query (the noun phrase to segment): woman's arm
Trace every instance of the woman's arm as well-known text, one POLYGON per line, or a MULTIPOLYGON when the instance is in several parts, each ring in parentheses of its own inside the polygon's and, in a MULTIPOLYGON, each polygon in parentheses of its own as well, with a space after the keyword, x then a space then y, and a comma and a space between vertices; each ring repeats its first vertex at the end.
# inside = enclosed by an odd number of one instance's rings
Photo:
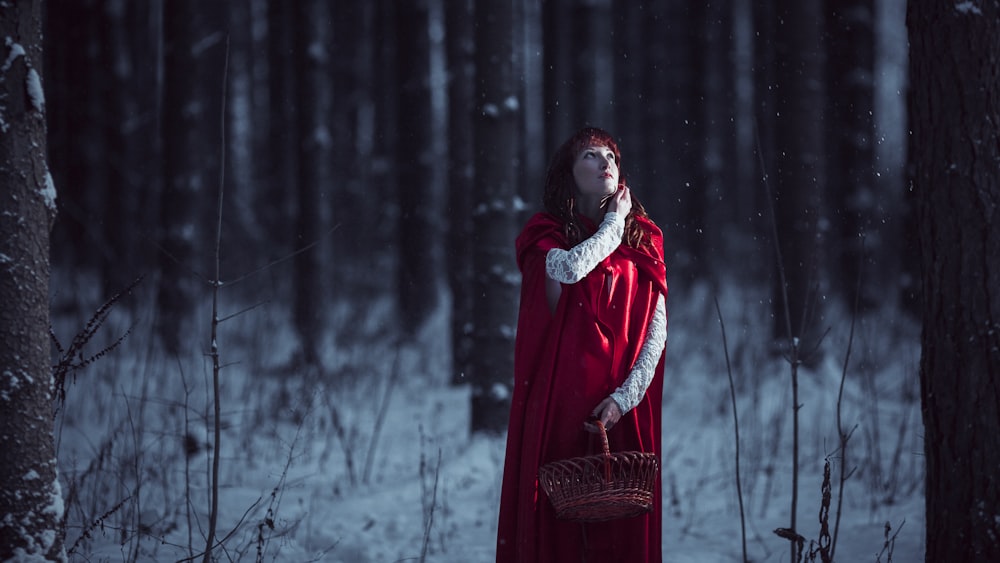
POLYGON ((581 280, 620 245, 624 231, 625 217, 614 211, 607 213, 596 233, 578 244, 569 250, 559 249, 550 249, 546 256, 546 272, 549 278, 557 282, 571 284, 581 280))
POLYGON ((666 312, 664 296, 659 294, 653 318, 648 326, 645 340, 641 348, 637 359, 627 379, 611 396, 623 414, 634 408, 641 402, 652 379, 657 365, 665 347, 667 333, 666 312))

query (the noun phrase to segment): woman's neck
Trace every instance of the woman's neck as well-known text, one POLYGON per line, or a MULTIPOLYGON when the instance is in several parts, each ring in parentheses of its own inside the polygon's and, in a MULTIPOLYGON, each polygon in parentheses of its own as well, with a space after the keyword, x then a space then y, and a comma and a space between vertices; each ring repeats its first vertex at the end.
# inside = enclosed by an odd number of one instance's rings
POLYGON ((606 210, 602 204, 601 198, 580 198, 578 201, 580 205, 579 208, 579 212, 590 219, 596 224, 600 224, 606 214, 606 210))

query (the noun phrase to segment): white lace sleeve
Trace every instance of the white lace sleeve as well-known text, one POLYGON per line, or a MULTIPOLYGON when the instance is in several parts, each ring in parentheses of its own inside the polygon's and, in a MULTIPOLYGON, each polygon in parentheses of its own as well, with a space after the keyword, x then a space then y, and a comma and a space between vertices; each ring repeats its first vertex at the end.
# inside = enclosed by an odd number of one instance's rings
POLYGON ((595 234, 568 250, 560 249, 550 249, 546 256, 546 273, 553 280, 568 284, 576 283, 581 280, 618 247, 621 242, 624 231, 624 217, 615 212, 608 212, 595 234))
POLYGON ((664 350, 667 333, 665 300, 661 293, 658 298, 653 318, 647 329, 646 337, 636 361, 627 379, 610 397, 618 404, 623 414, 635 408, 641 401, 654 375, 656 367, 664 350))

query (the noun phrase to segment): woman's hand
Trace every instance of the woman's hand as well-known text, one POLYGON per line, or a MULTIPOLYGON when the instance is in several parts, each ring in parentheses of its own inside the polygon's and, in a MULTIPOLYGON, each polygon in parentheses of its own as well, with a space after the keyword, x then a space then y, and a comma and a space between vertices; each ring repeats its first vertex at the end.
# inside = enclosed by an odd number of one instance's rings
MULTIPOLYGON (((601 402, 594 410, 592 414, 604 424, 606 430, 610 430, 622 417, 622 413, 617 403, 610 396, 601 402)), ((596 433, 598 429, 596 425, 590 422, 586 422, 584 426, 586 430, 596 433)))
POLYGON ((607 211, 617 213, 624 217, 630 213, 632 206, 632 202, 629 188, 623 185, 613 194, 609 198, 607 204, 607 211))

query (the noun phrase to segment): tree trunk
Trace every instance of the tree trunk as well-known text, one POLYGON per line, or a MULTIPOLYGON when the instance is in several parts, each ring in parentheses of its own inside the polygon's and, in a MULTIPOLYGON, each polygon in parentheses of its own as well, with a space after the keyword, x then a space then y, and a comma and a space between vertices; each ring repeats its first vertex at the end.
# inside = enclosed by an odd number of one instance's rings
POLYGON ((471 212, 476 223, 474 260, 475 292, 473 338, 475 353, 472 365, 472 427, 473 431, 502 432, 508 420, 513 369, 513 345, 516 322, 519 278, 512 252, 516 231, 517 168, 514 164, 519 151, 518 124, 521 116, 516 81, 519 71, 514 64, 512 30, 517 23, 513 9, 509 4, 479 3, 476 7, 476 65, 477 109, 475 123, 475 206, 471 212))
POLYGON ((699 190, 703 195, 698 200, 703 205, 702 231, 703 273, 714 272, 726 264, 726 257, 745 251, 742 245, 747 238, 737 230, 743 225, 739 216, 739 195, 747 186, 737 182, 736 110, 733 7, 731 0, 708 4, 705 9, 701 26, 704 31, 700 52, 703 60, 703 96, 701 116, 703 173, 704 183, 699 190))
POLYGON ((660 183, 651 190, 664 191, 663 208, 655 210, 663 218, 661 225, 670 235, 672 254, 666 259, 673 269, 673 280, 689 280, 700 277, 705 273, 705 187, 703 142, 704 56, 702 42, 705 26, 705 6, 701 3, 682 0, 668 0, 663 17, 649 32, 665 38, 662 47, 665 51, 655 63, 654 72, 663 64, 661 89, 651 99, 651 105, 663 107, 661 127, 650 128, 648 142, 652 148, 648 163, 657 163, 660 183))
POLYGON ((824 55, 822 47, 823 15, 821 0, 777 0, 775 4, 774 67, 774 133, 773 204, 776 218, 781 262, 777 266, 784 270, 784 276, 774 275, 773 296, 775 309, 774 335, 777 342, 788 343, 790 338, 797 338, 801 350, 812 352, 817 346, 822 329, 819 290, 824 281, 821 277, 822 249, 820 224, 824 171, 824 141, 821 127, 824 95, 822 74, 824 55))
MULTIPOLYGON (((577 12, 572 22, 574 33, 572 41, 572 67, 574 71, 574 94, 578 103, 574 130, 584 125, 600 127, 614 132, 613 114, 615 97, 614 86, 614 33, 612 7, 612 0, 592 0, 577 4, 573 11, 577 12)), ((563 64, 570 64, 569 60, 563 64)), ((574 131, 570 130, 566 136, 574 131)))
POLYGON ((341 1, 335 4, 336 16, 333 21, 333 52, 338 55, 330 62, 334 79, 334 96, 338 101, 332 108, 333 151, 332 156, 335 169, 349 171, 332 183, 332 224, 338 227, 332 239, 333 254, 338 257, 338 263, 352 264, 350 268, 335 268, 329 275, 333 283, 349 292, 352 302, 363 308, 375 298, 374 294, 392 286, 391 279, 375 285, 366 273, 379 269, 373 255, 381 247, 371 235, 372 227, 385 221, 382 211, 382 199, 374 196, 371 183, 374 135, 373 86, 376 69, 374 25, 376 5, 372 2, 341 1))
POLYGON ((163 111, 164 159, 165 182, 161 205, 159 262, 161 271, 157 297, 158 333, 168 353, 177 355, 184 343, 183 326, 192 313, 198 281, 191 272, 206 272, 209 253, 195 250, 208 248, 206 241, 214 240, 201 219, 215 213, 222 150, 220 136, 222 77, 225 46, 223 8, 195 0, 176 0, 165 11, 166 50, 163 111))
POLYGON ((640 4, 637 9, 633 0, 617 0, 612 7, 616 48, 614 69, 615 99, 614 131, 621 149, 625 155, 623 165, 627 170, 627 182, 656 222, 661 219, 661 214, 652 208, 663 209, 660 205, 653 206, 655 198, 648 196, 656 191, 649 179, 647 171, 651 166, 645 155, 646 143, 644 137, 648 123, 647 109, 658 104, 647 104, 648 96, 644 88, 647 73, 652 72, 648 65, 650 49, 643 23, 651 16, 645 2, 640 4))
POLYGON ((258 133, 266 130, 266 137, 269 141, 269 150, 265 152, 267 159, 262 165, 266 170, 266 179, 256 206, 259 212, 265 235, 271 242, 269 257, 273 259, 283 256, 299 247, 295 240, 295 231, 287 226, 295 220, 294 202, 297 198, 288 196, 295 193, 299 154, 296 149, 297 129, 297 105, 295 95, 297 80, 295 60, 295 38, 297 33, 295 17, 296 4, 285 0, 267 0, 267 16, 268 114, 265 122, 257 125, 258 133))
POLYGON ((440 212, 443 202, 443 181, 435 145, 430 84, 430 45, 428 0, 415 0, 396 4, 397 40, 397 71, 399 91, 397 117, 397 194, 400 208, 398 254, 400 266, 398 274, 399 305, 404 330, 411 336, 423 325, 437 306, 439 300, 441 264, 440 212))
POLYGON ((0 561, 65 561, 62 526, 63 502, 58 478, 53 432, 52 389, 53 384, 49 351, 49 233, 56 214, 55 192, 46 162, 46 129, 41 78, 43 62, 41 1, 21 0, 0 10, 0 31, 8 41, 3 50, 6 62, 0 72, 3 133, 0 137, 0 231, 0 331, 0 451, 4 452, 0 467, 0 554, 0 561))
POLYGON ((922 262, 922 352, 920 372, 926 467, 926 562, 1000 561, 1000 320, 1000 155, 1000 97, 1000 5, 988 2, 956 4, 910 2, 907 14, 910 44, 911 97, 910 104, 912 186, 917 198, 918 230, 922 262))
POLYGON ((865 307, 874 306, 896 292, 888 281, 896 278, 885 271, 894 258, 884 247, 885 221, 878 220, 885 212, 885 200, 875 183, 874 138, 874 0, 826 0, 828 8, 826 21, 828 52, 837 54, 827 60, 827 130, 829 163, 826 168, 826 180, 833 210, 829 247, 832 265, 831 290, 846 303, 852 304, 860 270, 865 270, 860 303, 865 307))
POLYGON ((324 0, 311 0, 297 4, 295 35, 295 51, 298 68, 296 85, 298 148, 297 200, 298 204, 295 247, 301 248, 314 243, 319 245, 295 256, 295 273, 294 320, 300 343, 301 358, 308 366, 317 366, 320 362, 319 351, 322 340, 323 323, 322 314, 325 309, 324 280, 326 276, 323 255, 328 241, 321 241, 328 216, 329 189, 332 178, 330 166, 332 134, 329 128, 332 113, 333 93, 330 59, 333 55, 328 48, 332 30, 328 2, 324 0))
POLYGON ((473 237, 475 230, 472 214, 475 190, 473 116, 475 106, 474 5, 472 0, 449 2, 445 11, 449 78, 449 197, 448 276, 452 299, 451 333, 453 368, 452 383, 464 383, 471 370, 474 354, 472 335, 474 298, 475 292, 472 263, 474 255, 473 237))
POLYGON ((147 225, 142 220, 143 207, 140 175, 135 167, 139 163, 148 162, 151 151, 147 136, 141 135, 136 121, 140 111, 139 95, 150 95, 135 87, 136 55, 129 40, 129 32, 135 22, 130 20, 127 2, 120 0, 107 2, 104 8, 105 23, 102 27, 103 41, 109 59, 110 73, 106 79, 110 84, 106 91, 107 99, 103 134, 107 151, 104 159, 115 164, 107 166, 107 180, 103 190, 105 194, 102 230, 105 243, 100 262, 103 281, 113 293, 121 289, 152 265, 144 262, 144 253, 140 252, 139 237, 133 236, 147 225))
MULTIPOLYGON (((542 148, 549 154, 555 150, 559 144, 581 125, 577 120, 577 107, 579 103, 576 93, 577 84, 572 62, 575 56, 575 48, 572 31, 575 25, 574 20, 580 17, 570 0, 548 0, 542 4, 543 27, 547 32, 543 34, 544 45, 543 50, 544 66, 546 70, 543 77, 545 102, 546 139, 542 148)), ((536 200, 541 201, 540 194, 536 200)))

